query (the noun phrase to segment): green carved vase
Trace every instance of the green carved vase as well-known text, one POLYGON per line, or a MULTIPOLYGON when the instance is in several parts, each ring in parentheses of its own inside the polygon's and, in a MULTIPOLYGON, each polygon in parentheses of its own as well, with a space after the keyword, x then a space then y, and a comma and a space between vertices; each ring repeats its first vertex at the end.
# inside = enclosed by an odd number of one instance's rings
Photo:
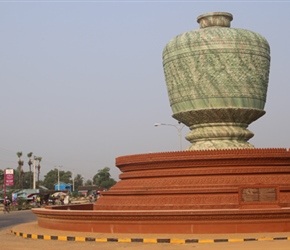
POLYGON ((230 28, 230 23, 234 17, 229 13, 221 12, 212 12, 200 16, 196 19, 200 25, 200 29, 183 33, 172 39, 165 47, 163 53, 163 66, 170 104, 173 112, 173 117, 190 128, 190 132, 185 138, 192 143, 187 149, 194 150, 236 148, 250 148, 255 147, 247 141, 253 137, 253 133, 247 129, 248 125, 265 114, 264 108, 265 104, 269 77, 270 61, 270 46, 264 37, 254 32, 244 29, 230 28))

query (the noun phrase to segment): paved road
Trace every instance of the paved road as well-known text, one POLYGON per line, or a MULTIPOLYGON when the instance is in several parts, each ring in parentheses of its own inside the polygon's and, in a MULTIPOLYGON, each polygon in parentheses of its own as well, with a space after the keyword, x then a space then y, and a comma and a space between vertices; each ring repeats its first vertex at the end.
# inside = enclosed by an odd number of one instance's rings
POLYGON ((30 211, 32 210, 24 210, 22 211, 11 211, 9 214, 7 213, 4 214, 1 210, 0 213, 0 230, 10 227, 11 228, 12 226, 24 223, 32 222, 37 220, 36 216, 30 211))

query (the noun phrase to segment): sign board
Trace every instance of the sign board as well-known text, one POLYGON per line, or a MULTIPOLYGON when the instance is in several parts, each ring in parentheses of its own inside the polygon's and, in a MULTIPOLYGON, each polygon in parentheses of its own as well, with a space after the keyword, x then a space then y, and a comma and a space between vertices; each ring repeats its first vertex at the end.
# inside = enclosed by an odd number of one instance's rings
POLYGON ((12 169, 5 169, 4 172, 5 185, 8 186, 13 186, 14 184, 14 170, 12 169))

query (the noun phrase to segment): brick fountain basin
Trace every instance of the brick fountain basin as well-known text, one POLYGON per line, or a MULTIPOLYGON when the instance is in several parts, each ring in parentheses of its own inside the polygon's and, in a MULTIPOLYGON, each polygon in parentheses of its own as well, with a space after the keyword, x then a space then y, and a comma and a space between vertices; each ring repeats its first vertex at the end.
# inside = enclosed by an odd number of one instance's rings
POLYGON ((116 158, 116 165, 121 170, 120 181, 108 191, 102 193, 102 197, 94 204, 71 205, 65 206, 48 206, 44 208, 32 210, 38 218, 38 226, 46 228, 73 231, 108 233, 157 233, 161 234, 224 233, 279 232, 290 231, 290 150, 276 148, 274 149, 243 149, 190 151, 155 153, 124 156, 116 158))

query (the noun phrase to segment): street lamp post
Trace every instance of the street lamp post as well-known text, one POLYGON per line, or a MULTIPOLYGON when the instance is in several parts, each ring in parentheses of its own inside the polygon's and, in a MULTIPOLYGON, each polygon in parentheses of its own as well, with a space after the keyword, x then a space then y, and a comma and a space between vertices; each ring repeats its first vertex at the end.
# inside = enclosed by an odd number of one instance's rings
POLYGON ((175 125, 171 124, 161 123, 155 123, 154 126, 160 126, 162 125, 175 127, 177 129, 179 138, 180 149, 182 152, 182 129, 183 129, 185 125, 179 123, 175 125))

